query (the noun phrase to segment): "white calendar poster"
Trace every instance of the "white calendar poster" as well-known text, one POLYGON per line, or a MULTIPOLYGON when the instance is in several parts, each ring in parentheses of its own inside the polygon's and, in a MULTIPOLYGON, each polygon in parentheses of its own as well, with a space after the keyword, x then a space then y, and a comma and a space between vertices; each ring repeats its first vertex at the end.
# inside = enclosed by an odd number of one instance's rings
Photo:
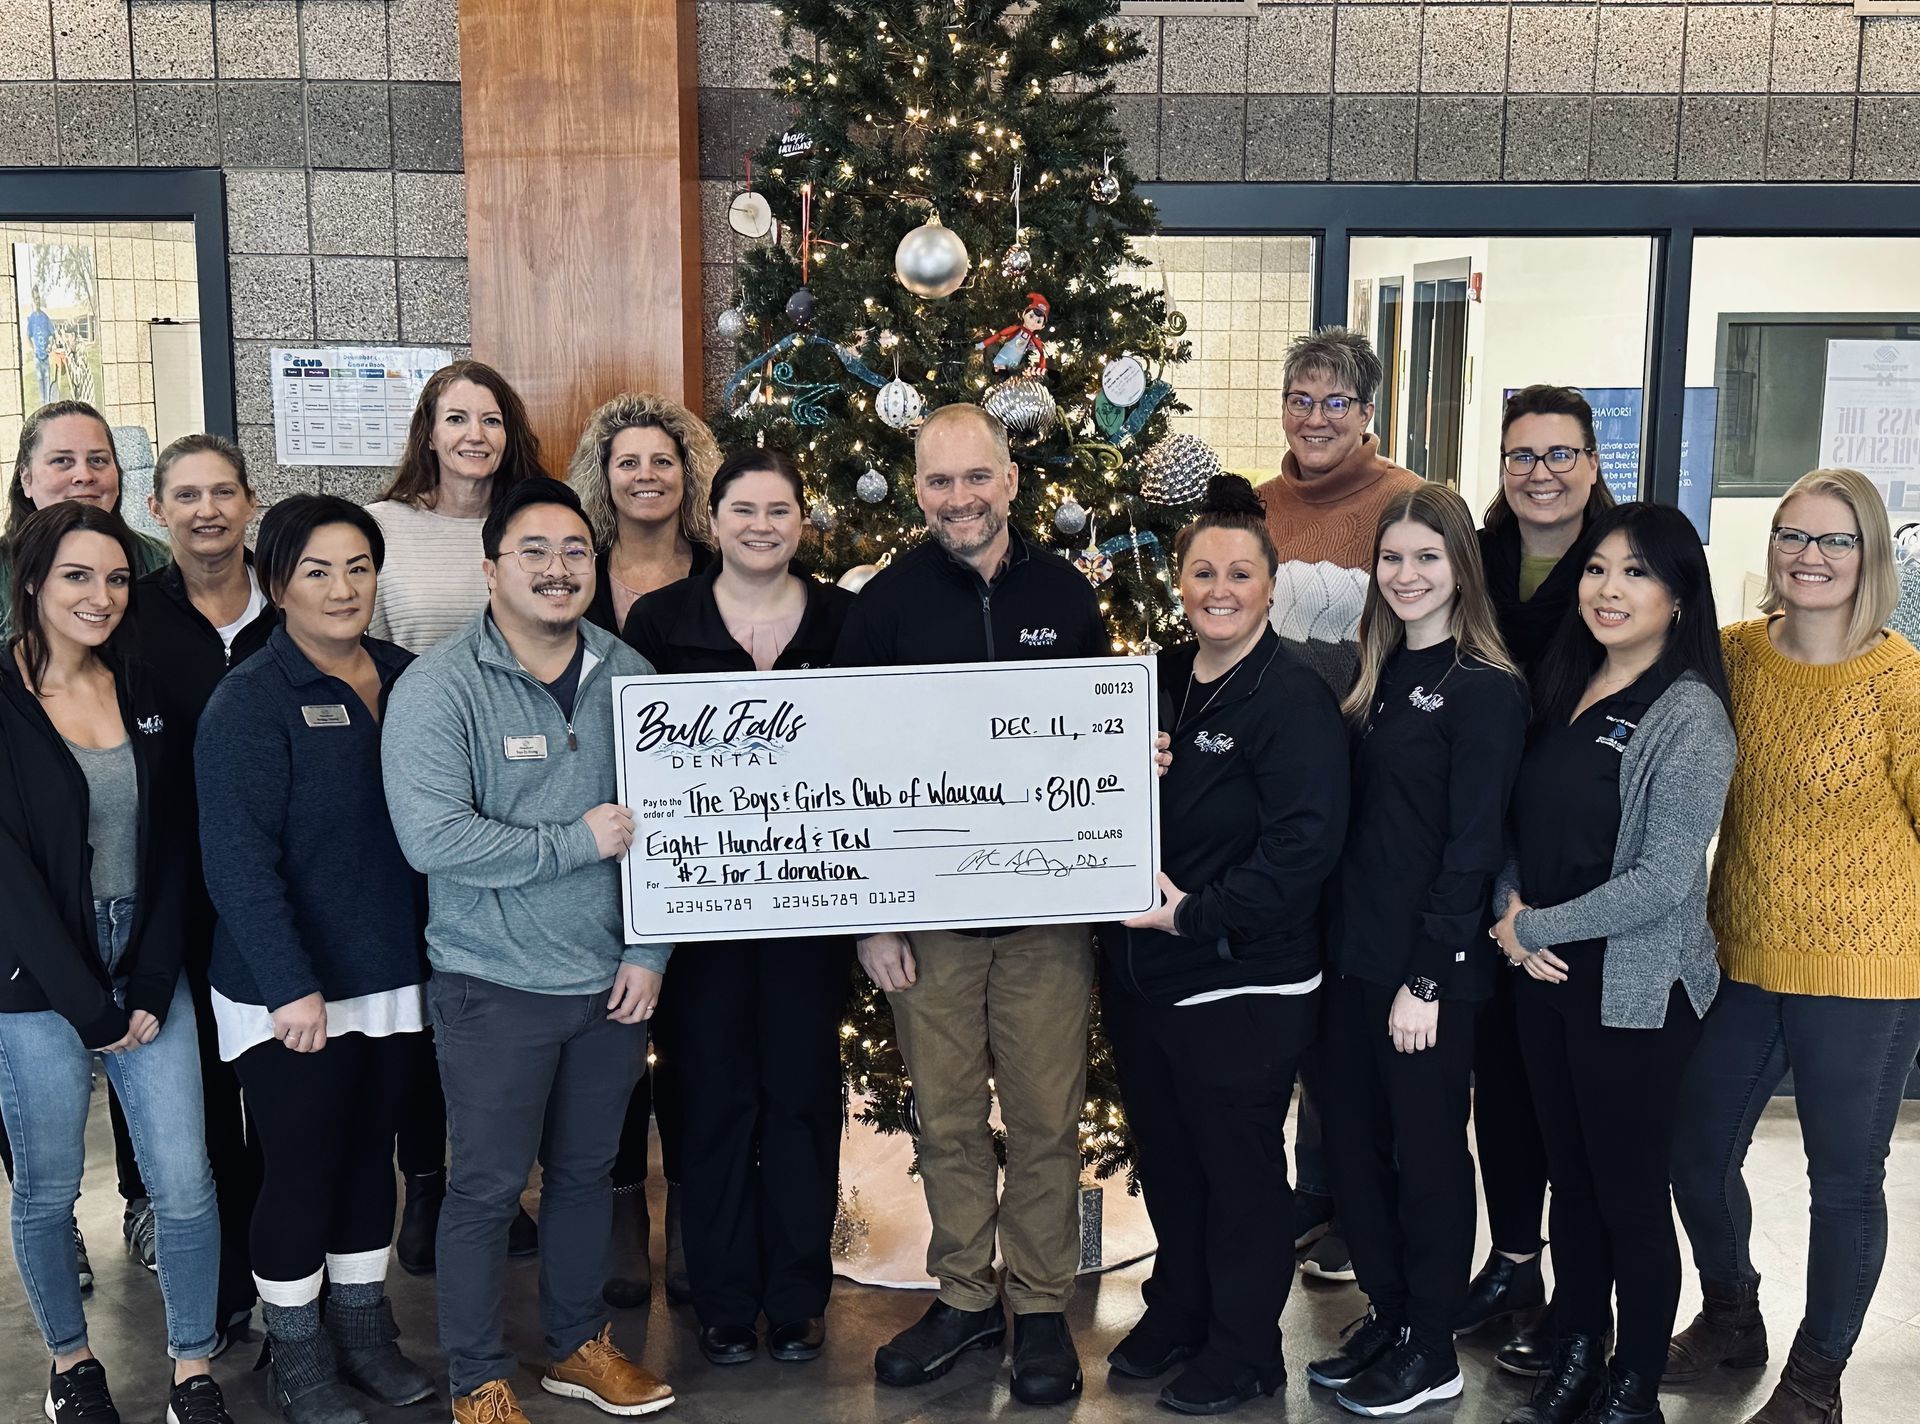
POLYGON ((452 361, 452 353, 440 347, 342 347, 272 348, 271 354, 277 461, 284 466, 397 466, 401 458, 413 409, 427 378, 452 361))

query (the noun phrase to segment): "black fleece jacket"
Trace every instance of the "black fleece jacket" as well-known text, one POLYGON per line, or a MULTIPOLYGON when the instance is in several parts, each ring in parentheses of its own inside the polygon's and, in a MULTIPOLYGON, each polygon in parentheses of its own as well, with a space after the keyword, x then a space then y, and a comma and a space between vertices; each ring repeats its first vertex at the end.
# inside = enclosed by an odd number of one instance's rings
POLYGON ((1175 915, 1177 934, 1112 926, 1101 931, 1111 987, 1165 1005, 1208 991, 1301 982, 1321 972, 1323 955, 1320 915, 1323 886, 1339 859, 1349 812, 1347 737, 1334 697, 1320 676, 1287 650, 1270 628, 1229 676, 1187 691, 1197 649, 1191 645, 1162 652, 1159 659, 1160 727, 1171 734, 1173 762, 1160 784, 1163 871, 1186 895, 1175 915))
MULTIPOLYGON (((751 653, 739 645, 728 629, 713 593, 720 566, 715 562, 703 571, 637 599, 621 632, 622 640, 642 654, 660 674, 752 673, 755 669, 751 653)), ((806 604, 796 631, 773 664, 773 671, 830 667, 844 619, 856 596, 834 585, 818 582, 796 565, 790 570, 805 581, 806 604)))
POLYGON ((1572 607, 1577 595, 1581 567, 1573 549, 1564 554, 1530 599, 1522 600, 1518 592, 1522 558, 1518 524, 1510 516, 1496 527, 1480 529, 1479 539, 1496 619, 1510 655, 1523 671, 1531 669, 1572 607))
POLYGON ((130 1011, 142 1008, 164 1023, 181 966, 187 891, 196 873, 194 826, 180 816, 190 806, 188 746, 182 730, 168 715, 143 664, 111 654, 122 718, 135 752, 139 801, 137 908, 120 976, 126 981, 125 1008, 119 1005, 99 954, 90 880, 89 791, 83 772, 8 653, 0 657, 0 900, 8 920, 0 942, 0 1013, 56 1011, 71 1023, 88 1049, 101 1048, 125 1036, 130 1011))
POLYGON ((190 747, 200 716, 225 673, 263 648, 280 619, 270 604, 238 632, 230 650, 208 619, 192 604, 178 563, 170 563, 137 581, 130 611, 130 638, 138 657, 153 671, 160 697, 168 713, 182 719, 179 730, 190 747))

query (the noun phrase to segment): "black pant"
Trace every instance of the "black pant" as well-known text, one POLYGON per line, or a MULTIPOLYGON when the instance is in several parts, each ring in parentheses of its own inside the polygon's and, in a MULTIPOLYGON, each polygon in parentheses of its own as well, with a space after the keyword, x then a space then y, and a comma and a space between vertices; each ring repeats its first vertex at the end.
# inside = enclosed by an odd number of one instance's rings
POLYGON ((761 1313, 775 1326, 824 1314, 832 1285, 831 1236, 837 1209, 842 1103, 839 1028, 850 988, 852 945, 843 938, 684 945, 671 965, 679 1061, 680 1183, 684 1189, 682 1226, 687 1268, 697 1314, 705 1326, 752 1325, 761 1313))
POLYGON ((195 1007, 199 1042, 206 1148, 214 1180, 220 1224, 221 1252, 216 1319, 223 1323, 252 1306, 255 1297, 249 1250, 251 1223, 264 1171, 261 1147, 247 1120, 242 1088, 234 1066, 221 1060, 210 989, 202 969, 190 963, 185 972, 195 1007))
POLYGON ((401 1098, 395 1154, 400 1171, 410 1176, 443 1172, 446 1166, 447 1146, 446 1106, 432 1031, 430 1026, 423 1033, 406 1035, 407 1059, 399 1081, 401 1098))
POLYGON ((1544 1248, 1541 1234, 1548 1177, 1546 1150, 1528 1083, 1518 1032, 1515 1002, 1520 972, 1497 968, 1492 997, 1483 1005, 1475 1033, 1473 1104, 1474 1132, 1493 1248, 1518 1257, 1532 1255, 1544 1248))
POLYGON ((613 1170, 613 1184, 616 1191, 642 1186, 649 1177, 649 1116, 657 1121, 661 1146, 661 1170, 668 1183, 683 1183, 682 1147, 685 1131, 683 1097, 679 1084, 680 1067, 679 1044, 675 1034, 677 987, 670 989, 664 984, 653 1018, 648 1021, 650 1063, 632 1092, 625 1112, 618 1151, 613 1170))
POLYGON ((1294 1271, 1291 1200, 1285 1145, 1285 1121, 1293 1077, 1317 1030, 1319 992, 1297 995, 1246 994, 1184 1007, 1156 1007, 1111 984, 1102 1001, 1124 1105, 1137 1147, 1138 1173, 1159 1247, 1142 1293, 1149 1311, 1165 1319, 1174 1334, 1205 1345, 1200 1364, 1231 1379, 1253 1371, 1274 1379, 1282 1365, 1279 1322, 1294 1271))
POLYGON ((1467 1140, 1476 1004, 1451 1000, 1440 1003, 1436 1046, 1413 1054, 1396 1051, 1386 1029, 1397 989, 1348 977, 1328 985, 1321 1047, 1327 1063, 1324 1128, 1335 1192, 1360 1286, 1383 1321, 1410 1326, 1415 1341, 1441 1359, 1454 1359, 1453 1323, 1464 1302, 1472 1265, 1475 1224, 1473 1166, 1467 1140))
POLYGON ((384 1250, 392 1241, 395 1213, 394 1140, 401 1099, 394 1086, 404 1082, 419 1035, 401 1034, 377 1038, 351 1032, 329 1040, 317 1053, 294 1053, 276 1040, 254 1046, 234 1060, 264 1152, 265 1174, 251 1224, 251 1267, 262 1281, 303 1281, 322 1268, 327 1258, 384 1250))
POLYGON ((1557 1329, 1564 1333, 1603 1335, 1612 1322, 1612 1301, 1617 1293, 1619 1317, 1616 1357, 1622 1365, 1656 1381, 1661 1377, 1679 1303, 1681 1272, 1673 1215, 1669 1163, 1683 1070, 1699 1037, 1700 1025, 1680 984, 1670 991, 1664 1026, 1654 1030, 1610 1028, 1599 1023, 1602 952, 1576 947, 1561 954, 1571 964, 1568 982, 1556 986, 1529 978, 1517 987, 1520 1038, 1549 1161, 1557 1329))

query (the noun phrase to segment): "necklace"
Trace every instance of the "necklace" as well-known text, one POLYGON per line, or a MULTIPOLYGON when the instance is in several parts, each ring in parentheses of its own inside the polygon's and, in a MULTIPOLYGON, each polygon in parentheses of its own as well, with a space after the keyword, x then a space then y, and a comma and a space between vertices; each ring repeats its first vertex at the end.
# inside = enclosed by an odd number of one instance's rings
MULTIPOLYGON (((1218 684, 1211 695, 1195 715, 1202 717, 1224 691, 1245 661, 1244 656, 1218 684)), ((1189 680, 1183 698, 1177 726, 1185 726, 1187 719, 1187 708, 1195 683, 1196 677, 1194 672, 1190 670, 1189 680)))

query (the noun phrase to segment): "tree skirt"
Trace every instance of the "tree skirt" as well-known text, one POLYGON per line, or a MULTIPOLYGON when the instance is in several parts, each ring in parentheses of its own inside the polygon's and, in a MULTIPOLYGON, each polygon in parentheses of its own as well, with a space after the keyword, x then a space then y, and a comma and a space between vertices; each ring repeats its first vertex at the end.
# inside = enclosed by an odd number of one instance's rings
MULTIPOLYGON (((914 1156, 913 1140, 904 1133, 882 1134, 857 1119, 861 1101, 855 1096, 843 1141, 840 1165, 840 1213, 834 1227, 833 1254, 836 1274, 859 1283, 901 1289, 934 1289, 937 1284, 924 1270, 931 1231, 923 1187, 908 1171, 914 1156)), ((1082 1259, 1079 1274, 1095 1274, 1128 1265, 1152 1253, 1156 1244, 1141 1196, 1128 1194, 1124 1175, 1101 1182, 1083 1181, 1081 1196, 1082 1259)))

